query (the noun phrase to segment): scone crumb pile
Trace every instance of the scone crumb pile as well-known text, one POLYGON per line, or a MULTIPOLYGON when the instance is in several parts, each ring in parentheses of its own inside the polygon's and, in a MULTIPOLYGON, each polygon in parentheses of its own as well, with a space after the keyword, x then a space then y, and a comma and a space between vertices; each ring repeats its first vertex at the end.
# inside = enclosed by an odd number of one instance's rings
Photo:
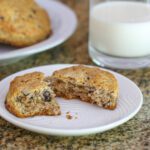
POLYGON ((75 119, 75 120, 78 119, 77 114, 76 112, 73 116, 73 113, 69 112, 66 112, 66 117, 68 120, 75 119))

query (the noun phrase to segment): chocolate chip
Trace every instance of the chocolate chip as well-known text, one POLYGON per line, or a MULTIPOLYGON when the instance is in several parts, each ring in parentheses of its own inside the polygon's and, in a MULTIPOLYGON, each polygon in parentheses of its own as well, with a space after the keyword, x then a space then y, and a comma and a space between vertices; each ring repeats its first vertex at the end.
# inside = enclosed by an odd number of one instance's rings
POLYGON ((43 96, 44 96, 44 100, 48 102, 52 101, 51 100, 51 95, 49 91, 44 91, 43 96))
POLYGON ((0 20, 4 20, 4 17, 2 16, 0 16, 0 20))
POLYGON ((29 14, 29 18, 33 18, 33 15, 31 14, 29 14))
POLYGON ((32 9, 32 11, 35 15, 36 14, 36 10, 34 9, 32 9))
POLYGON ((90 94, 94 92, 91 90, 87 92, 90 93, 90 94))
POLYGON ((42 29, 42 26, 38 24, 38 28, 42 29))
POLYGON ((16 98, 17 103, 18 102, 21 102, 22 97, 20 96, 16 98))

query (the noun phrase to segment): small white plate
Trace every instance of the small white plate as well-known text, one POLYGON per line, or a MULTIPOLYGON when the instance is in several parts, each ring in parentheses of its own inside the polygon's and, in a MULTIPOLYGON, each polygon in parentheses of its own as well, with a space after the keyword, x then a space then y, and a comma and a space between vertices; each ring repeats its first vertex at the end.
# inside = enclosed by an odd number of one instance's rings
POLYGON ((27 56, 44 51, 52 48, 62 43, 68 39, 74 32, 77 26, 77 20, 76 16, 72 10, 63 4, 57 1, 51 0, 36 0, 36 1, 41 7, 45 8, 49 15, 51 19, 51 21, 53 33, 49 38, 43 41, 28 47, 15 49, 17 48, 13 47, 12 47, 0 44, 0 65, 4 65, 12 62, 27 56))
POLYGON ((76 136, 90 134, 103 132, 118 126, 124 123, 133 117, 140 109, 142 105, 143 101, 143 97, 141 92, 137 86, 133 82, 127 78, 119 74, 112 71, 106 70, 115 75, 118 81, 119 85, 119 98, 117 108, 114 110, 106 110, 95 105, 90 104, 79 100, 72 100, 68 101, 61 98, 56 98, 61 108, 62 115, 58 116, 39 116, 30 118, 22 119, 16 117, 6 110, 4 102, 7 94, 10 82, 16 76, 31 72, 38 71, 44 72, 46 75, 50 75, 56 70, 63 68, 72 66, 73 65, 55 65, 43 66, 30 69, 19 72, 12 75, 6 78, 0 82, 0 116, 15 125, 28 130, 44 134, 52 135, 67 136, 76 136), (73 117, 70 121, 66 117, 66 113, 69 112, 73 117))

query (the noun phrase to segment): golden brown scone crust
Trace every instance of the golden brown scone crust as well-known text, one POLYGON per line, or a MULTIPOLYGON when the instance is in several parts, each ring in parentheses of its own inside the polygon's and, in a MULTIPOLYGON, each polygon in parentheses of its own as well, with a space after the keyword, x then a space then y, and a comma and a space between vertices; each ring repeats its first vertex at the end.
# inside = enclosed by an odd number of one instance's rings
MULTIPOLYGON (((55 96, 55 95, 52 90, 48 86, 46 82, 44 82, 44 74, 40 72, 32 72, 34 73, 30 73, 20 76, 17 77, 11 82, 8 94, 7 95, 5 104, 7 109, 12 113, 18 117, 24 118, 38 115, 59 115, 60 113, 60 108, 56 101, 53 99, 55 96), (18 106, 16 100, 21 94, 21 93, 26 94, 31 94, 35 92, 39 92, 44 90, 46 90, 48 91, 52 94, 52 99, 50 103, 49 102, 45 103, 43 102, 41 109, 41 110, 34 112, 36 107, 34 106, 30 113, 23 114, 21 109, 23 108, 19 107, 18 106)), ((23 105, 23 104, 24 103, 20 104, 23 105)))
MULTIPOLYGON (((58 80, 58 83, 57 81, 56 86, 54 85, 57 91, 57 87, 59 87, 59 80, 61 84, 61 80, 62 81, 65 83, 70 83, 81 87, 88 87, 93 88, 97 90, 102 90, 106 93, 108 94, 109 98, 111 98, 111 105, 107 106, 104 107, 108 109, 113 109, 116 107, 118 95, 118 83, 114 75, 106 71, 102 70, 97 67, 89 67, 81 65, 77 66, 75 66, 62 69, 54 72, 52 76, 52 80, 58 80)), ((69 92, 69 94, 59 95, 70 99, 71 97, 74 98, 78 98, 75 96, 71 96, 71 92, 69 92)), ((89 97, 87 97, 87 101, 92 102, 89 97)), ((84 97, 84 101, 86 101, 84 97)), ((65 87, 66 86, 62 87, 65 88, 65 87)))
POLYGON ((53 73, 53 77, 55 77, 63 80, 64 81, 74 82, 79 85, 83 85, 95 87, 98 89, 103 88, 108 90, 109 91, 113 90, 114 92, 115 90, 115 94, 118 95, 118 84, 116 78, 110 73, 106 71, 102 70, 97 67, 88 67, 81 65, 80 66, 76 66, 70 67, 56 71, 53 73))
POLYGON ((8 98, 12 97, 10 98, 15 97, 24 89, 28 89, 30 91, 34 90, 34 89, 39 87, 42 88, 46 83, 43 82, 44 76, 44 74, 40 72, 36 72, 32 73, 29 73, 22 76, 18 76, 11 82, 9 92, 7 98, 10 99, 8 98))
POLYGON ((0 0, 0 43, 8 44, 14 46, 19 47, 23 47, 32 45, 43 40, 49 36, 51 31, 50 21, 46 11, 42 8, 37 5, 34 0, 0 0))

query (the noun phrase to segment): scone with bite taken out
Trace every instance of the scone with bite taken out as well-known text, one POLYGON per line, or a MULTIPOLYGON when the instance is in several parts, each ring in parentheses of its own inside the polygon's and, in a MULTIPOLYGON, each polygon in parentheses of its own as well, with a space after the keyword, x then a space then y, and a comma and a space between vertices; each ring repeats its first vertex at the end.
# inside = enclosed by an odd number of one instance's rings
POLYGON ((30 73, 20 76, 16 77, 11 83, 10 86, 9 91, 7 95, 5 104, 7 109, 16 116, 19 117, 23 118, 28 117, 39 115, 48 115, 52 116, 56 115, 60 115, 60 108, 56 101, 55 100, 55 95, 53 91, 47 84, 48 83, 44 81, 45 78, 43 73, 39 72, 32 72, 34 73, 30 73))
POLYGON ((52 76, 48 78, 50 85, 53 89, 55 92, 57 96, 63 97, 69 99, 78 98, 82 100, 90 103, 95 104, 106 109, 115 109, 117 104, 118 92, 118 84, 116 79, 113 74, 112 74, 97 67, 89 67, 81 65, 77 66, 75 66, 67 68, 62 69, 54 72, 52 76))

